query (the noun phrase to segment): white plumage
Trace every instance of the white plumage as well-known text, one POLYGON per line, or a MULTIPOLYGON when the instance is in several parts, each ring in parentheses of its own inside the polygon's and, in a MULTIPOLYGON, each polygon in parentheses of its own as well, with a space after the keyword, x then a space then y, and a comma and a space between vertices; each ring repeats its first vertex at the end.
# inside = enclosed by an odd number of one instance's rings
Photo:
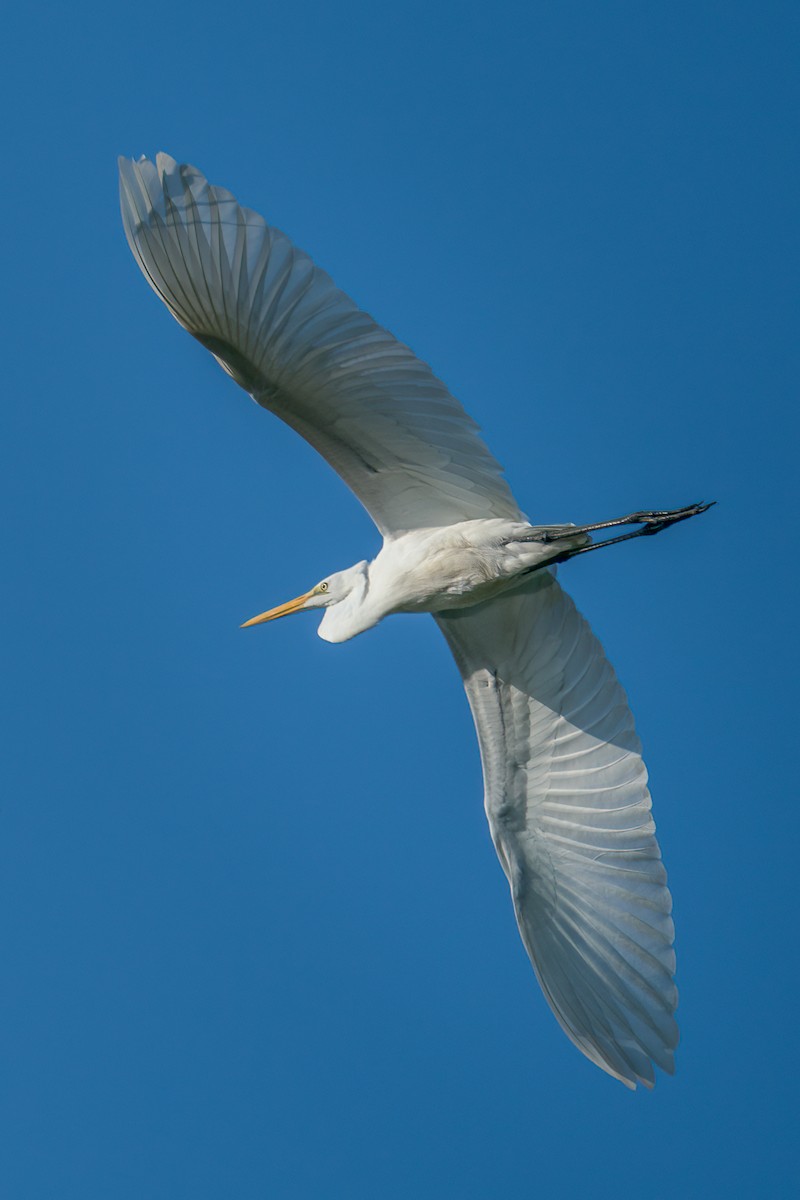
MULTIPOLYGON (((589 527, 534 527, 521 512, 476 426, 429 368, 356 306, 289 240, 200 174, 162 154, 155 162, 120 160, 122 214, 128 241, 147 279, 178 320, 262 406, 276 413, 320 451, 365 505, 385 538, 380 555, 323 580, 303 595, 246 623, 253 624, 300 610, 322 609, 321 637, 342 642, 397 611, 433 612, 464 678, 480 744, 490 831, 510 887, 521 935, 546 996, 563 1029, 588 1058, 628 1086, 654 1083, 654 1064, 671 1073, 677 1038, 671 903, 652 823, 646 773, 626 697, 598 643, 547 565, 589 548, 589 527)), ((649 533, 703 509, 698 505, 675 514, 634 514, 649 533)))
POLYGON ((480 742, 485 781, 485 804, 493 840, 509 882, 522 938, 546 996, 562 1027, 588 1058, 625 1083, 654 1083, 651 1061, 671 1074, 678 1033, 673 1014, 677 1005, 671 900, 651 818, 647 776, 627 699, 599 643, 567 595, 548 572, 542 572, 525 588, 468 611, 436 615, 464 678, 480 742))
POLYGON ((260 402, 293 427, 329 461, 366 507, 384 536, 415 528, 446 525, 470 518, 521 516, 499 466, 487 450, 475 425, 427 365, 359 309, 304 253, 252 211, 240 207, 228 192, 210 185, 197 170, 159 154, 156 162, 120 160, 123 221, 130 246, 147 278, 179 322, 213 352, 227 372, 260 402))

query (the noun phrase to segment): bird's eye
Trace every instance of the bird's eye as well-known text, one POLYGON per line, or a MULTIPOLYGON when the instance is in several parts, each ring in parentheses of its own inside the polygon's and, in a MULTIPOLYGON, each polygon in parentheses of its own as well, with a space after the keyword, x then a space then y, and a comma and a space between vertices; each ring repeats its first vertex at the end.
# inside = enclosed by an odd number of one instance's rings
POLYGON ((319 592, 327 592, 330 585, 326 582, 324 582, 319 585, 319 592))

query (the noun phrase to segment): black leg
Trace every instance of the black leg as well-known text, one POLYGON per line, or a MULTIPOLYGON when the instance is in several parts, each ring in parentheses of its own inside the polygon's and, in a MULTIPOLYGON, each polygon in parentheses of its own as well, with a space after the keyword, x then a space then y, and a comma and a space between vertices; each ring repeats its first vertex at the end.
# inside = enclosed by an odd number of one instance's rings
MULTIPOLYGON (((707 511, 715 502, 693 504, 677 510, 661 510, 636 512, 609 521, 573 527, 563 531, 545 530, 535 539, 547 543, 573 536, 577 533, 589 533, 599 530, 632 524, 642 524, 645 528, 625 537, 639 536, 656 533, 670 525, 707 511)), ((597 545, 613 544, 609 541, 597 545)))
POLYGON ((576 533, 588 533, 599 530, 632 524, 639 524, 640 528, 624 534, 575 549, 566 550, 551 562, 563 562, 578 555, 642 536, 651 536, 672 525, 708 510, 715 502, 693 504, 677 510, 665 510, 637 512, 611 521, 576 527, 560 535, 548 532, 541 540, 549 542, 557 542, 560 537, 572 536, 576 533))
POLYGON ((585 533, 632 524, 641 525, 636 530, 581 547, 566 550, 543 563, 531 568, 527 574, 551 565, 565 562, 578 555, 643 536, 651 536, 672 525, 708 510, 715 502, 705 503, 701 502, 675 510, 660 510, 636 512, 614 520, 564 529, 543 529, 534 536, 525 539, 553 545, 556 549, 558 541, 571 538, 576 534, 585 533))

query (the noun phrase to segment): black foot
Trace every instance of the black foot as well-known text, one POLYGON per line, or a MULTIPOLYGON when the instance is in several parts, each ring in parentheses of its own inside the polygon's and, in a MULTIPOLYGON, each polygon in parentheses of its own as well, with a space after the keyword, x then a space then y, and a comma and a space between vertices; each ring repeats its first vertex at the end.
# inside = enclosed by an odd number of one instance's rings
POLYGON ((653 511, 636 513, 632 514, 621 523, 641 524, 646 527, 639 532, 644 536, 654 534, 671 525, 707 511, 715 502, 704 503, 700 502, 675 510, 653 511))

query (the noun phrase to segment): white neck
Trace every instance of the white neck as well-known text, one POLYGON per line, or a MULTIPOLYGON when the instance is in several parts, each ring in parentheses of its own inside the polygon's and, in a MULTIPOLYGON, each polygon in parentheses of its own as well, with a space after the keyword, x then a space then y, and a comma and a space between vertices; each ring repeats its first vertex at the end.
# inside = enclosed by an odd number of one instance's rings
POLYGON ((344 598, 326 608, 317 633, 323 640, 333 643, 343 642, 374 626, 385 614, 380 605, 371 601, 370 591, 369 564, 365 561, 350 569, 353 573, 353 586, 344 598))

